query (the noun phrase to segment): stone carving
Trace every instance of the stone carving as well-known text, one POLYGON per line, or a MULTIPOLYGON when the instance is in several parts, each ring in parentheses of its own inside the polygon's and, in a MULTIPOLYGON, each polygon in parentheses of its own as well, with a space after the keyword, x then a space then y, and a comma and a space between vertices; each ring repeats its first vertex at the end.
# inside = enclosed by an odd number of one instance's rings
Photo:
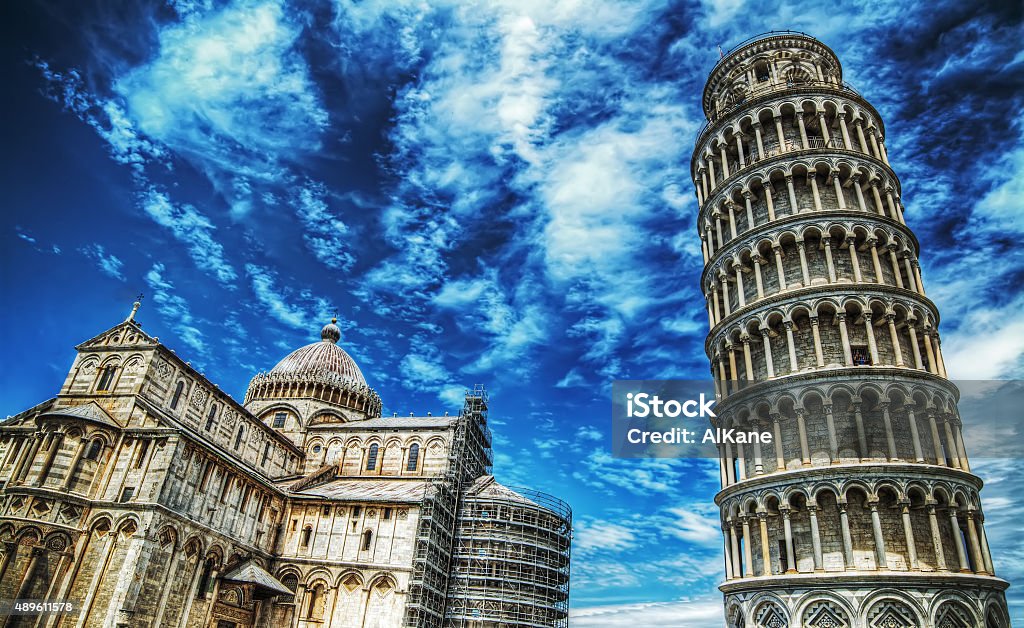
POLYGON ((49 550, 57 552, 61 552, 65 550, 67 546, 67 541, 62 535, 56 535, 47 540, 46 547, 49 550))
POLYGON ((788 628, 788 621, 784 612, 778 605, 772 602, 767 602, 762 604, 757 614, 756 624, 765 628, 788 628))
POLYGON ((193 408, 200 410, 204 407, 209 394, 208 392, 197 385, 194 389, 191 396, 190 402, 193 408))
POLYGON ((847 628, 849 624, 846 613, 833 602, 828 600, 824 600, 814 603, 808 606, 803 615, 803 625, 812 628, 847 628))
POLYGON ((875 605, 868 614, 868 625, 872 628, 913 628, 917 626, 913 613, 904 603, 894 600, 883 600, 875 605))
POLYGON ((173 373, 173 369, 164 359, 158 359, 152 364, 153 371, 160 381, 168 381, 173 373))

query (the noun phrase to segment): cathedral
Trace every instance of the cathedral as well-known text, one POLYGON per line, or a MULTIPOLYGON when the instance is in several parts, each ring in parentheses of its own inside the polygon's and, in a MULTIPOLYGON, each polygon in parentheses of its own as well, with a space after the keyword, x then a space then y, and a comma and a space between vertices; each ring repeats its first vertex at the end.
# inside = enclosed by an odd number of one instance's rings
POLYGON ((126 321, 77 346, 75 360, 56 396, 5 420, 0 427, 0 600, 68 601, 72 612, 9 616, 4 626, 219 628, 566 627, 572 511, 563 501, 538 492, 501 486, 491 475, 491 436, 487 421, 488 399, 482 386, 467 392, 464 406, 454 415, 382 416, 382 401, 340 343, 341 333, 334 321, 322 328, 320 340, 294 350, 269 371, 255 375, 241 404, 141 328, 137 301, 126 321))
POLYGON ((985 530, 980 478, 971 471, 957 408, 958 389, 948 380, 938 331, 939 311, 926 293, 918 260, 920 245, 905 220, 899 181, 888 159, 882 117, 864 97, 843 81, 841 64, 833 51, 807 34, 783 31, 753 37, 723 56, 709 75, 702 98, 707 122, 699 134, 690 166, 700 208, 697 222, 705 264, 701 280, 710 326, 705 345, 720 400, 715 427, 772 432, 772 444, 726 445, 721 449, 721 490, 716 497, 723 531, 725 580, 721 586, 729 628, 1001 628, 1009 625, 1004 580, 996 576, 985 530))

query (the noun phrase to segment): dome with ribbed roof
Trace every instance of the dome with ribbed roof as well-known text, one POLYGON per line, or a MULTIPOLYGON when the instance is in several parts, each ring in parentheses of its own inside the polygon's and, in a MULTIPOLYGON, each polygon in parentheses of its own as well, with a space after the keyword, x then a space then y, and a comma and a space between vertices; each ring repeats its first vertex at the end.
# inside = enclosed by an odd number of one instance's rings
POLYGON ((365 385, 366 381, 358 366, 348 353, 337 344, 340 339, 340 330, 336 324, 336 318, 332 322, 324 327, 321 332, 321 341, 309 344, 297 349, 281 360, 270 372, 271 374, 288 375, 316 375, 335 374, 344 379, 365 385))
POLYGON ((268 372, 258 373, 250 382, 245 402, 303 398, 314 399, 331 405, 353 410, 367 418, 379 417, 382 405, 379 395, 368 386, 362 372, 349 354, 338 345, 341 335, 336 318, 321 329, 321 341, 302 346, 290 353, 268 372))

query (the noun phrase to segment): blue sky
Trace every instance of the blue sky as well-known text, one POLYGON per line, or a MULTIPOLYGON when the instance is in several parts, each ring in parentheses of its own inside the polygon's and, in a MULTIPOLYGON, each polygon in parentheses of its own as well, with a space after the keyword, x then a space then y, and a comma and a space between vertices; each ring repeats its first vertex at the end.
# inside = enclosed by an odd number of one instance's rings
MULTIPOLYGON (((717 487, 717 466, 698 461, 614 459, 606 442, 610 380, 703 376, 706 317, 698 287, 701 258, 695 227, 696 203, 687 172, 694 137, 703 122, 698 95, 719 51, 760 31, 788 28, 808 32, 836 49, 850 82, 884 115, 889 156, 902 181, 908 221, 922 242, 925 282, 943 314, 943 345, 951 375, 978 379, 1021 377, 1024 349, 1024 248, 1024 187, 1022 10, 1019 2, 846 3, 604 0, 429 1, 169 0, 165 3, 6 2, 3 10, 2 187, 2 411, 12 414, 54 394, 73 356, 72 346, 123 319, 136 292, 147 294, 139 317, 146 328, 240 399, 251 376, 309 340, 337 308, 345 345, 384 400, 386 412, 456 411, 464 387, 483 382, 491 392, 498 479, 550 491, 572 502, 577 524, 572 602, 577 626, 720 625, 721 536, 711 499, 717 487)), ((1011 498, 1024 484, 1015 463, 977 460, 976 470, 985 477, 989 536, 1001 575, 1020 582, 1024 555, 1011 498)), ((1014 618, 1024 620, 1024 592, 1010 589, 1014 618)))

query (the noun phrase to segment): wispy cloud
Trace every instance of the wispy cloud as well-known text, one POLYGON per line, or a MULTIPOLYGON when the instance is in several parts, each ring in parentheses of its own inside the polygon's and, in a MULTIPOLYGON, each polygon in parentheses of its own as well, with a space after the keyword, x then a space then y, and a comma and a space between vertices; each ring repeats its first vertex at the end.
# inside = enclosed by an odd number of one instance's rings
MULTIPOLYGON (((634 459, 615 458, 605 448, 595 448, 581 460, 579 469, 572 474, 574 478, 597 489, 613 494, 617 489, 641 496, 647 496, 660 494, 667 495, 673 493, 686 478, 694 476, 694 471, 704 468, 717 467, 717 461, 703 460, 686 460, 666 458, 634 459)), ((703 472, 698 470, 697 477, 701 477, 703 472)))
POLYGON ((136 172, 142 172, 142 166, 149 160, 163 158, 165 154, 162 148, 142 135, 118 102, 94 94, 87 88, 80 72, 74 69, 63 72, 53 69, 48 62, 36 59, 36 65, 47 83, 45 93, 88 124, 104 140, 113 159, 122 164, 132 165, 136 172))
POLYGON ((455 377, 444 364, 441 352, 421 335, 418 335, 413 338, 410 344, 410 352, 403 356, 398 366, 403 386, 410 390, 433 393, 445 403, 453 405, 462 403, 466 387, 457 383, 455 377))
POLYGON ((721 599, 709 597, 662 602, 637 603, 599 606, 589 606, 571 610, 572 626, 583 628, 632 628, 636 626, 684 626, 688 628, 720 628, 724 621, 721 599))
POLYGON ((103 246, 97 243, 93 243, 82 248, 81 251, 85 256, 93 260, 104 274, 121 281, 126 281, 122 271, 125 264, 114 254, 107 253, 103 246))
POLYGON ((621 525, 605 521, 590 522, 585 520, 576 524, 575 529, 574 550, 585 556, 599 549, 613 552, 634 547, 637 543, 636 535, 631 529, 621 525))
POLYGON ((151 187, 140 195, 139 203, 144 212, 158 224, 168 229, 175 238, 186 245, 191 256, 199 268, 209 272, 226 287, 233 288, 237 274, 232 265, 227 259, 223 246, 215 237, 216 228, 212 221, 191 205, 178 205, 172 202, 167 194, 151 187))
POLYGON ((16 234, 18 238, 34 246, 37 242, 37 239, 35 237, 24 231, 19 227, 16 230, 16 234))
POLYGON ((156 304, 158 312, 172 328, 175 333, 176 338, 183 342, 205 359, 209 354, 209 348, 204 333, 199 329, 197 320, 193 315, 186 299, 176 293, 175 286, 166 278, 167 268, 163 263, 155 263, 145 275, 145 280, 150 289, 152 301, 156 304))
POLYGON ((283 2, 268 0, 236 0, 221 7, 199 11, 196 4, 185 11, 181 22, 159 29, 158 55, 117 78, 112 87, 139 130, 203 172, 228 201, 235 216, 245 216, 252 208, 252 182, 277 182, 288 177, 287 164, 320 148, 320 135, 328 120, 304 59, 296 48, 304 13, 286 9, 283 2))
POLYGON ((310 183, 300 190, 296 207, 296 212, 305 229, 303 236, 306 245, 319 261, 329 268, 344 271, 350 270, 355 261, 354 255, 350 252, 351 248, 348 243, 349 227, 329 209, 326 201, 327 191, 323 183, 310 183))
POLYGON ((255 298, 269 316, 290 328, 311 332, 316 328, 318 323, 324 324, 331 309, 330 303, 324 298, 313 294, 309 289, 296 291, 280 284, 277 274, 270 269, 253 264, 247 264, 245 268, 255 298))
POLYGON ((683 507, 672 508, 667 511, 677 519, 670 528, 671 534, 689 543, 711 547, 719 547, 721 530, 718 511, 714 504, 708 503, 699 503, 683 507))

